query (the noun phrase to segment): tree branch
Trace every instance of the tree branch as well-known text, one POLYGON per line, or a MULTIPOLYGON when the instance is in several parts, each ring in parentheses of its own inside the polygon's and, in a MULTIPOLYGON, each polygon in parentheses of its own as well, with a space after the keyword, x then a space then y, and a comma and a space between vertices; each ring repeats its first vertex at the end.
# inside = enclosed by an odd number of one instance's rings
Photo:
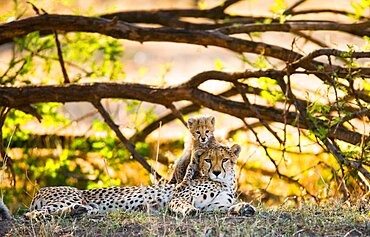
POLYGON ((126 147, 132 155, 134 159, 138 161, 144 168, 156 177, 160 179, 161 177, 147 162, 144 157, 141 156, 135 149, 133 144, 127 139, 125 137, 121 132, 119 129, 118 125, 115 124, 108 113, 101 104, 100 101, 94 101, 92 103, 99 112, 102 117, 103 117, 105 121, 116 134, 117 136, 126 147))
POLYGON ((232 50, 238 52, 248 52, 258 54, 264 53, 264 55, 274 57, 283 60, 290 58, 294 60, 300 58, 300 54, 292 52, 281 47, 267 44, 260 42, 249 41, 231 37, 215 32, 207 31, 187 30, 167 28, 152 28, 136 26, 125 22, 119 21, 114 24, 110 20, 98 18, 68 15, 56 15, 51 14, 47 15, 37 16, 0 25, 0 41, 8 40, 17 37, 23 36, 31 32, 38 31, 47 31, 74 32, 83 32, 98 33, 120 39, 126 39, 141 42, 153 41, 162 42, 166 41, 170 42, 185 43, 207 46, 212 45, 232 50))
MULTIPOLYGON (((239 53, 246 52, 267 56, 282 60, 291 62, 300 59, 302 55, 287 49, 274 45, 231 37, 216 31, 209 31, 189 30, 166 28, 154 28, 142 27, 120 21, 89 17, 66 15, 56 15, 50 14, 48 15, 37 16, 0 25, 0 42, 10 40, 15 37, 19 37, 35 31, 85 32, 98 33, 120 39, 126 39, 139 42, 146 42, 150 41, 159 42, 168 42, 185 43, 206 46, 215 46, 231 50, 239 53)), ((323 72, 314 74, 320 78, 323 77, 329 68, 327 64, 321 63, 314 60, 307 64, 300 64, 301 67, 307 70, 316 70, 320 67, 323 68, 323 72)), ((334 67, 339 77, 344 77, 348 74, 348 70, 339 66, 334 67)), ((355 72, 370 75, 370 68, 354 68, 355 72)), ((358 30, 370 26, 370 20, 369 22, 359 23, 355 25, 358 30)), ((325 77, 321 79, 325 80, 325 77)))
MULTIPOLYGON (((0 106, 17 107, 31 104, 47 102, 73 102, 82 101, 93 102, 105 98, 112 98, 131 99, 158 104, 165 105, 179 101, 186 100, 198 105, 202 105, 211 109, 237 117, 256 117, 255 113, 243 103, 220 97, 198 89, 172 86, 168 87, 156 87, 147 85, 130 83, 89 83, 85 84, 49 85, 14 87, 0 87, 0 106)), ((362 134, 350 131, 341 126, 329 131, 329 136, 338 139, 354 144, 359 143, 362 138, 362 134)), ((284 110, 258 105, 253 106, 260 113, 262 120, 284 123, 284 110)), ((287 123, 294 126, 297 115, 293 112, 286 112, 287 123)), ((301 128, 308 128, 303 121, 299 121, 301 128)), ((319 123, 325 124, 325 122, 318 119, 319 123)))

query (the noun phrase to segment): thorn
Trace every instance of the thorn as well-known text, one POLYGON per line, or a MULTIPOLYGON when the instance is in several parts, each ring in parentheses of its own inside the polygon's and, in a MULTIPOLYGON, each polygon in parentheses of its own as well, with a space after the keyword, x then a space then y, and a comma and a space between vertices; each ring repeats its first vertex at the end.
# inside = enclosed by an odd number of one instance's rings
POLYGON ((38 8, 32 3, 28 1, 26 2, 29 4, 30 4, 37 15, 40 15, 40 12, 38 8))
POLYGON ((118 21, 118 17, 116 16, 114 16, 111 21, 112 26, 113 25, 116 25, 118 21))
POLYGON ((44 15, 48 15, 49 14, 45 11, 47 10, 44 10, 42 7, 41 10, 42 11, 44 15))
POLYGON ((106 26, 110 28, 115 26, 118 22, 118 17, 116 16, 114 16, 108 24, 108 25, 106 26))

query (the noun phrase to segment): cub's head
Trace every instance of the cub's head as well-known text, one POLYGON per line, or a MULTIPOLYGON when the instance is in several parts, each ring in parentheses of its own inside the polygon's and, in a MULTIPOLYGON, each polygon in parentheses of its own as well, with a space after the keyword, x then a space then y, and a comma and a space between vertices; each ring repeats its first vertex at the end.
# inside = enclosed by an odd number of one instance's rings
POLYGON ((193 137, 193 138, 201 143, 207 143, 209 140, 213 135, 215 128, 215 118, 212 116, 198 116, 200 117, 189 118, 188 121, 188 127, 193 137))
POLYGON ((208 150, 204 150, 200 149, 195 151, 194 155, 199 158, 199 168, 201 176, 209 177, 212 181, 225 182, 235 179, 235 166, 241 150, 241 148, 238 144, 234 144, 231 148, 224 146, 220 146, 212 147, 208 150))

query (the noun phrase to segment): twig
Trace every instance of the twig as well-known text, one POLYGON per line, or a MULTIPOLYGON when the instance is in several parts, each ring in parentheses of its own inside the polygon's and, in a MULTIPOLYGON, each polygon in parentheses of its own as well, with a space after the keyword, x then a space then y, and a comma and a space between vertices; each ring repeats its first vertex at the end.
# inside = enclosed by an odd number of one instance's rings
POLYGON ((332 63, 331 59, 331 55, 327 55, 330 68, 331 72, 331 83, 334 89, 335 99, 335 107, 336 107, 338 112, 338 116, 341 117, 341 115, 339 105, 339 100, 337 88, 336 83, 335 76, 332 63))
MULTIPOLYGON (((157 170, 158 166, 158 162, 159 152, 160 147, 161 131, 162 123, 160 122, 159 126, 159 130, 157 140, 156 154, 155 159, 155 167, 157 170)), ((155 181, 158 180, 156 176, 154 178, 155 181)))
POLYGON ((277 140, 281 145, 283 142, 279 136, 277 134, 262 117, 252 104, 251 104, 246 96, 244 91, 240 85, 239 83, 235 82, 233 83, 238 90, 240 95, 242 96, 243 100, 247 107, 252 109, 256 116, 263 125, 277 140))
MULTIPOLYGON (((266 155, 273 164, 275 168, 275 172, 278 176, 280 178, 289 182, 294 183, 300 187, 303 187, 306 191, 308 195, 314 198, 316 202, 318 202, 318 198, 308 190, 298 181, 300 180, 297 180, 291 177, 281 173, 279 170, 278 165, 276 162, 269 153, 267 148, 260 140, 258 136, 256 131, 244 120, 246 119, 241 119, 243 123, 244 123, 246 127, 251 130, 260 146, 262 146, 264 150, 266 155)), ((270 183, 273 177, 274 176, 272 176, 269 183, 270 183)), ((265 188, 267 189, 267 188, 269 185, 265 188)))
POLYGON ((62 52, 60 43, 58 37, 57 31, 54 31, 54 35, 57 48, 58 57, 60 64, 63 75, 65 85, 66 84, 70 83, 70 80, 66 70, 64 61, 62 52))
MULTIPOLYGON (((63 60, 64 64, 77 69, 83 72, 87 75, 89 75, 93 73, 80 66, 72 62, 63 60)), ((52 57, 40 54, 41 53, 36 52, 35 54, 34 52, 34 55, 45 60, 52 60, 59 61, 59 57, 52 57)), ((27 50, 29 51, 28 48, 27 50)))
MULTIPOLYGON (((53 32, 57 48, 58 60, 59 60, 62 72, 63 73, 64 83, 70 83, 70 81, 66 70, 64 61, 62 52, 60 43, 58 37, 57 31, 55 29, 53 32)), ((42 15, 39 9, 31 2, 26 1, 29 5, 30 4, 37 15, 42 15)), ((41 9, 41 10, 45 16, 46 15, 49 14, 43 9, 41 9)))
POLYGON ((309 41, 323 48, 329 48, 329 46, 325 43, 322 41, 315 38, 308 34, 304 33, 300 31, 294 31, 294 34, 305 39, 307 41, 309 41))
MULTIPOLYGON (((312 14, 329 13, 343 15, 349 17, 347 16, 355 15, 355 13, 350 12, 342 10, 330 9, 310 9, 308 10, 304 10, 294 11, 290 13, 291 15, 295 16, 297 15, 312 14)), ((369 18, 364 16, 360 16, 359 19, 362 20, 368 20, 369 18)))
POLYGON ((242 0, 227 0, 225 1, 221 4, 220 5, 213 8, 208 11, 213 12, 215 12, 217 14, 223 14, 226 9, 230 6, 242 0))
POLYGON ((296 7, 297 7, 306 1, 307 0, 300 0, 298 1, 290 7, 286 9, 283 13, 283 15, 290 15, 296 7))
POLYGON ((182 122, 185 127, 187 127, 187 123, 184 119, 182 114, 181 111, 178 110, 174 105, 175 104, 170 103, 172 104, 170 104, 167 106, 172 112, 175 116, 176 117, 182 122))
POLYGON ((15 188, 16 184, 16 176, 13 164, 13 161, 11 157, 7 155, 4 144, 3 135, 2 129, 7 115, 10 111, 10 108, 4 107, 3 106, 0 110, 0 155, 2 159, 4 164, 8 167, 9 167, 13 180, 13 185, 15 188))
MULTIPOLYGON (((320 138, 316 136, 317 139, 321 140, 329 151, 337 160, 339 164, 345 164, 350 166, 360 171, 366 178, 370 180, 370 172, 365 169, 362 165, 361 163, 355 161, 351 161, 345 158, 343 155, 330 139, 331 138, 320 138)), ((308 126, 310 130, 314 132, 315 136, 318 132, 318 130, 317 126, 308 119, 309 117, 305 108, 299 101, 297 101, 291 89, 290 84, 286 84, 282 78, 281 77, 278 81, 281 88, 288 97, 289 98, 293 101, 296 107, 300 113, 300 117, 304 120, 306 125, 308 126)))
POLYGON ((100 102, 101 101, 94 101, 92 103, 99 112, 103 118, 104 120, 115 133, 120 140, 122 142, 132 155, 134 159, 138 161, 144 168, 156 177, 161 178, 161 177, 147 162, 144 157, 141 156, 135 149, 133 144, 123 135, 119 129, 118 125, 115 124, 108 113, 104 108, 100 102))

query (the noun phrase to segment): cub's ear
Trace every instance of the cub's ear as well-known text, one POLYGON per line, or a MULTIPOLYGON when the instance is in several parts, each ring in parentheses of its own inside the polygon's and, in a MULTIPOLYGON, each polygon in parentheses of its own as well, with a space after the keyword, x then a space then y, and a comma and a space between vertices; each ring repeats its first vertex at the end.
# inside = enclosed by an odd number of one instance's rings
POLYGON ((204 154, 205 150, 201 149, 198 149, 194 151, 194 154, 193 154, 196 159, 200 159, 200 157, 204 154))
POLYGON ((195 119, 193 118, 189 118, 187 122, 188 128, 190 128, 194 125, 195 119))
POLYGON ((235 144, 231 147, 231 151, 237 156, 235 157, 238 157, 241 151, 241 146, 237 144, 235 144))
POLYGON ((208 119, 213 126, 215 126, 215 117, 213 116, 209 116, 208 119))

